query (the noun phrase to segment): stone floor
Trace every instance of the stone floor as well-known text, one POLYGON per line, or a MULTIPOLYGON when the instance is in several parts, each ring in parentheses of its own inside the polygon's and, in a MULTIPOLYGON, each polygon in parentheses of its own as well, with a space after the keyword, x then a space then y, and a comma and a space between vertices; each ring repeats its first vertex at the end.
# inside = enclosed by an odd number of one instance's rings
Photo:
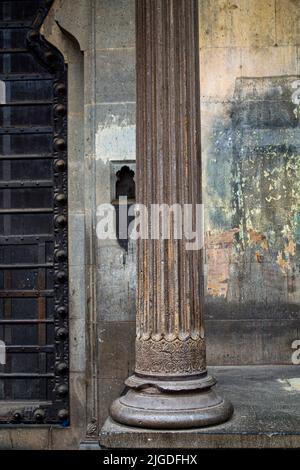
POLYGON ((228 399, 233 403, 235 410, 232 420, 225 424, 204 429, 197 429, 186 431, 153 431, 121 426, 108 419, 100 433, 100 444, 102 448, 246 448, 300 448, 300 366, 248 366, 246 367, 213 367, 209 370, 218 380, 217 386, 228 399))

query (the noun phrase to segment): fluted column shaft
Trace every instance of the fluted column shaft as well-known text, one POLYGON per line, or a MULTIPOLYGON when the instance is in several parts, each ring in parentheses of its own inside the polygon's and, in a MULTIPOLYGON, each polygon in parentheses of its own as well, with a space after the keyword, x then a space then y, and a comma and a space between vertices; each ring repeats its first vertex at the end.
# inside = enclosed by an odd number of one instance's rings
MULTIPOLYGON (((180 204, 183 210, 185 204, 192 204, 195 219, 195 208, 201 201, 200 116, 198 42, 198 2, 194 0, 138 0, 136 4, 137 28, 137 82, 137 201, 145 205, 149 215, 151 204, 180 204)), ((136 372, 149 375, 181 375, 198 374, 205 370, 205 348, 202 321, 202 254, 200 250, 186 251, 186 240, 176 240, 171 232, 170 240, 138 240, 136 372)))

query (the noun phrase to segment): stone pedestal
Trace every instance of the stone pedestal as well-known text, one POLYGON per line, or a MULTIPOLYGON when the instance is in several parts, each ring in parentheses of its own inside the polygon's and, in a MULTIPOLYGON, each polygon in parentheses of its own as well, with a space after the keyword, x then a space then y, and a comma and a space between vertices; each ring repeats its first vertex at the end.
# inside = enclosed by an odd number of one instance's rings
MULTIPOLYGON (((188 250, 186 239, 177 239, 172 232, 169 239, 143 239, 138 240, 136 366, 134 375, 127 380, 128 392, 113 403, 110 414, 114 420, 127 425, 159 429, 191 428, 216 424, 227 420, 232 414, 232 406, 213 390, 215 380, 207 374, 203 320, 203 282, 202 249, 188 250)), ((200 113, 198 47, 198 0, 136 0, 137 60, 137 200, 150 211, 151 204, 179 204, 184 212, 185 205, 191 205, 195 221, 197 208, 201 200, 200 113)))

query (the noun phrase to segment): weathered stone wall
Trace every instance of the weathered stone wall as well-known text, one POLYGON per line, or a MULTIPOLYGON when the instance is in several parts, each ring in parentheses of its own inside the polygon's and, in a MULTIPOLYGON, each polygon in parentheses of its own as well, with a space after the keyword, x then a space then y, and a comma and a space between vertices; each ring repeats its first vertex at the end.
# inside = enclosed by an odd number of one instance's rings
POLYGON ((300 37, 299 20, 300 2, 296 0, 205 0, 200 2, 201 53, 202 142, 206 217, 206 264, 207 294, 206 317, 208 344, 208 362, 216 364, 236 364, 291 363, 292 342, 298 338, 297 329, 299 318, 299 149, 299 46, 300 37))

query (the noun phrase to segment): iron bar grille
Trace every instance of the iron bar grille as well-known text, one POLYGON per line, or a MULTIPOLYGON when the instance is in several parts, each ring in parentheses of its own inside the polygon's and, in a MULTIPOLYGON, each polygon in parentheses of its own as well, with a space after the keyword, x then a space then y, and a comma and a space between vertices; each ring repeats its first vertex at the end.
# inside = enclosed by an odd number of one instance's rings
POLYGON ((46 41, 40 33, 40 27, 53 1, 42 0, 0 1, 0 233, 0 339, 6 345, 6 363, 0 366, 0 423, 20 425, 29 424, 69 424, 68 383, 68 299, 67 194, 67 70, 61 53, 46 41))

